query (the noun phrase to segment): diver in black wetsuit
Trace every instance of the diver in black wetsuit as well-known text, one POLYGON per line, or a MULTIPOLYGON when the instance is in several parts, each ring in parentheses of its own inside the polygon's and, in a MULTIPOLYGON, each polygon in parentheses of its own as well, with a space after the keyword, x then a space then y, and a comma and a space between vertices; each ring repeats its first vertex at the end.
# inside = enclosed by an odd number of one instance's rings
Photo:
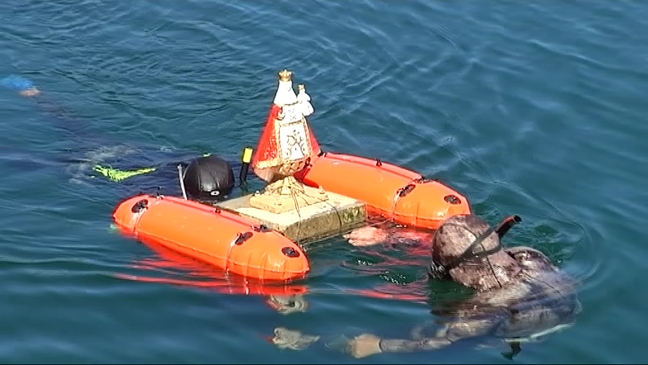
MULTIPOLYGON (((92 177, 101 176, 111 181, 134 187, 141 192, 155 192, 166 195, 177 195, 181 192, 185 197, 206 202, 219 201, 228 198, 235 186, 232 164, 218 156, 211 154, 196 157, 167 152, 153 151, 132 155, 137 149, 121 146, 113 148, 97 149, 96 141, 91 138, 83 138, 83 130, 88 127, 68 114, 65 109, 43 96, 41 91, 29 80, 19 76, 8 76, 0 80, 0 86, 16 91, 22 96, 31 98, 49 115, 62 122, 62 128, 72 134, 75 143, 73 149, 77 152, 85 149, 87 153, 94 154, 95 158, 79 157, 76 162, 91 163, 92 177), (140 166, 150 160, 153 155, 157 160, 145 167, 140 166), (137 156, 139 161, 135 166, 132 162, 137 156), (125 156, 133 157, 127 161, 125 156)), ((66 160, 70 160, 66 154, 66 160)))

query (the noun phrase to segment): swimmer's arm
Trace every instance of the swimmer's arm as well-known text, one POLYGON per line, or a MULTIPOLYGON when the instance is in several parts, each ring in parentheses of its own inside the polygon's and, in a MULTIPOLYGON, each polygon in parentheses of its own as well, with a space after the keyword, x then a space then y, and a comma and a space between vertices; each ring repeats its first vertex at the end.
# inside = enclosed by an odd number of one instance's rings
POLYGON ((371 334, 362 334, 349 341, 346 346, 346 351, 352 356, 356 358, 362 358, 382 353, 401 353, 440 349, 453 343, 446 337, 437 336, 432 338, 422 339, 384 339, 371 334))
POLYGON ((378 344, 381 352, 388 353, 398 353, 435 350, 453 344, 450 340, 444 337, 436 337, 427 339, 419 340, 397 339, 381 339, 378 344))
POLYGON ((367 226, 358 228, 342 236, 352 245, 357 247, 362 246, 370 246, 383 243, 395 245, 418 243, 423 243, 427 244, 431 242, 432 234, 424 231, 399 229, 395 228, 386 228, 371 226, 367 226))
POLYGON ((486 334, 498 323, 496 318, 490 319, 463 319, 448 323, 445 327, 440 329, 434 337, 418 339, 392 339, 382 338, 368 334, 361 335, 356 337, 348 343, 348 350, 355 358, 360 358, 380 353, 400 353, 424 351, 436 350, 450 345, 461 340, 486 334))

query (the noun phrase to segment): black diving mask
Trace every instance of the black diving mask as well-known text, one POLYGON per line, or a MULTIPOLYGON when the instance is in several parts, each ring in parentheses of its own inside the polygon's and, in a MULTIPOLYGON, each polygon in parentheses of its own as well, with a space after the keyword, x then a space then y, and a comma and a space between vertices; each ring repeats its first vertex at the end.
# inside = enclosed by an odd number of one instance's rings
MULTIPOLYGON (((502 249, 501 240, 497 246, 491 249, 474 252, 474 250, 477 246, 481 245, 484 240, 494 233, 498 235, 500 240, 510 229, 514 225, 521 222, 522 220, 518 215, 512 215, 505 218, 495 227, 491 227, 476 238, 464 252, 448 264, 446 265, 442 265, 435 261, 433 257, 432 257, 428 273, 431 278, 436 279, 444 279, 448 277, 450 270, 467 261, 488 256, 500 251, 502 249)), ((435 255, 432 251, 432 256, 435 255)), ((433 241, 434 243, 435 238, 434 236, 433 241)))

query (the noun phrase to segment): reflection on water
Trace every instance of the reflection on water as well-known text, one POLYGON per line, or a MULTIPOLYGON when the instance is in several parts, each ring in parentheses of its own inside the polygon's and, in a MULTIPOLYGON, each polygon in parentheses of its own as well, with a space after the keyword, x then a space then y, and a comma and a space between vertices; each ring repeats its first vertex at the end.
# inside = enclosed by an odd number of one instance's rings
POLYGON ((133 264, 133 268, 144 271, 144 275, 132 275, 118 274, 117 277, 129 280, 202 288, 222 294, 251 295, 266 297, 266 303, 272 308, 281 313, 287 314, 297 311, 306 311, 307 303, 302 296, 308 292, 308 287, 302 284, 266 283, 236 275, 230 275, 223 271, 179 254, 160 245, 148 243, 145 245, 151 249, 158 255, 133 264))

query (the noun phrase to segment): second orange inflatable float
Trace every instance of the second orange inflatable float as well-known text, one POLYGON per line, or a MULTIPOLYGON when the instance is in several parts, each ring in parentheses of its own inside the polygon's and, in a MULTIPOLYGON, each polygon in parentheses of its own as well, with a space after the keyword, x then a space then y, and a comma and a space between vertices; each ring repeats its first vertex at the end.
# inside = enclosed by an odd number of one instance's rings
POLYGON ((366 203, 368 212, 381 215, 401 224, 427 229, 437 229, 444 220, 453 215, 471 213, 470 204, 464 196, 439 181, 427 179, 415 172, 378 160, 344 154, 326 152, 311 161, 309 165, 297 176, 304 184, 322 188, 327 191, 347 196, 366 203))

